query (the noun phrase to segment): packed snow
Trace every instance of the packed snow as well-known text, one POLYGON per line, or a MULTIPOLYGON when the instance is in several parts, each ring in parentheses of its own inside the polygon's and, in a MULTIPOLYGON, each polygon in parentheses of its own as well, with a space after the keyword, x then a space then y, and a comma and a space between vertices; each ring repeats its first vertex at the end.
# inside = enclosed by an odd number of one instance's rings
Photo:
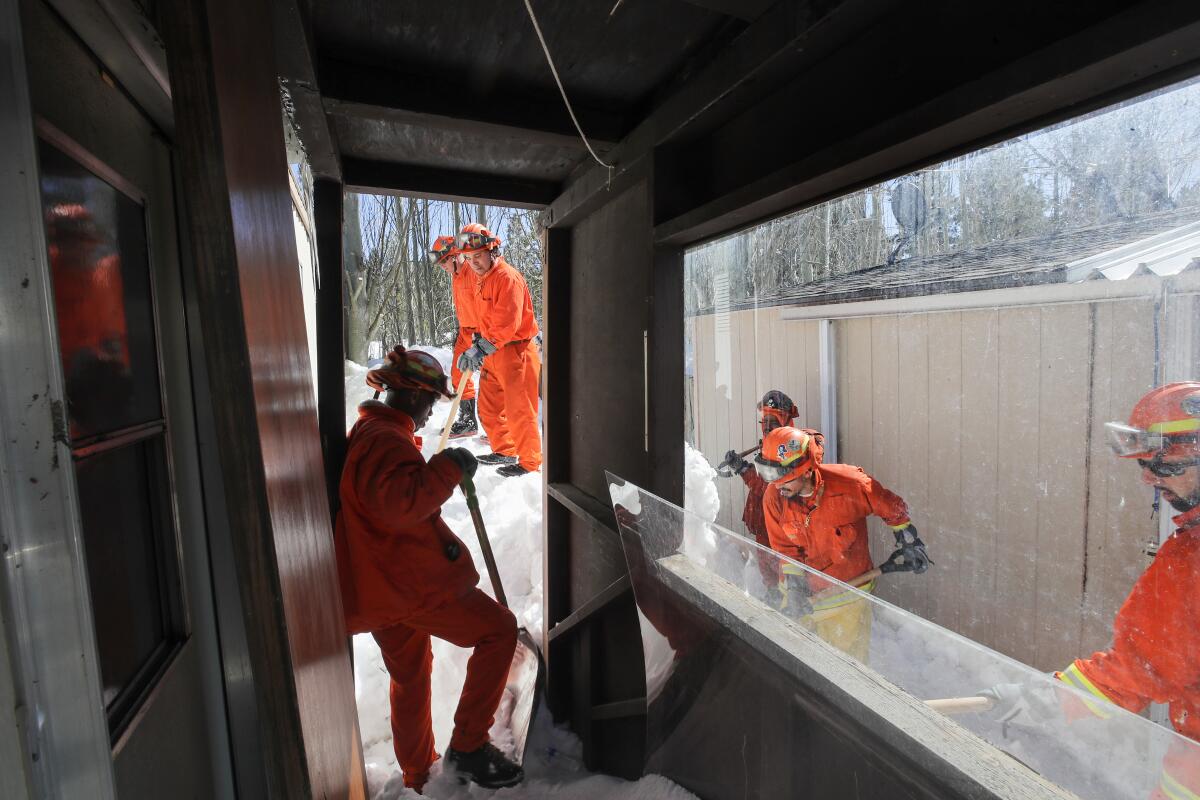
MULTIPOLYGON (((505 798, 536 798, 567 797, 590 800, 683 800, 694 796, 661 776, 649 775, 635 782, 589 773, 583 765, 581 743, 570 731, 553 725, 544 706, 538 711, 529 737, 525 760, 526 780, 517 787, 495 791, 461 785, 435 767, 423 795, 443 800, 490 797, 505 798)), ((495 468, 481 465, 474 479, 482 513, 509 601, 519 623, 540 640, 543 621, 542 592, 542 476, 536 473, 507 479, 498 476, 495 468)), ((388 694, 389 679, 378 648, 370 635, 354 636, 354 659, 358 713, 370 796, 375 800, 395 800, 420 796, 404 788, 392 748, 388 694)), ((437 750, 443 753, 452 732, 453 715, 462 687, 469 652, 434 638, 433 719, 437 750)), ((467 545, 482 577, 480 588, 493 595, 465 500, 458 490, 442 508, 443 519, 467 545)), ((348 429, 357 419, 357 405, 374 394, 364 381, 367 367, 346 362, 346 408, 348 429)), ((425 458, 432 456, 451 407, 448 401, 440 401, 422 431, 425 458)), ((490 452, 487 444, 476 438, 455 440, 451 446, 466 447, 478 456, 490 452)), ((420 347, 437 358, 448 373, 451 351, 445 348, 420 347)), ((498 743, 503 749, 502 732, 494 731, 498 743)))

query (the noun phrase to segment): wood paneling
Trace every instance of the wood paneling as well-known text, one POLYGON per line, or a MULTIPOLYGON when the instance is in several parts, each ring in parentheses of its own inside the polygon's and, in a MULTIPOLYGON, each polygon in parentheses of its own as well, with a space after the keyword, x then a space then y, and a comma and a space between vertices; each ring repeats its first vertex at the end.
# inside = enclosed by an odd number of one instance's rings
POLYGON ((221 468, 240 581, 250 649, 264 731, 262 756, 272 793, 288 797, 365 797, 365 784, 348 649, 342 617, 298 274, 269 11, 266 2, 214 1, 174 6, 164 15, 183 181, 188 188, 188 220, 208 373, 214 386, 213 409, 221 468))

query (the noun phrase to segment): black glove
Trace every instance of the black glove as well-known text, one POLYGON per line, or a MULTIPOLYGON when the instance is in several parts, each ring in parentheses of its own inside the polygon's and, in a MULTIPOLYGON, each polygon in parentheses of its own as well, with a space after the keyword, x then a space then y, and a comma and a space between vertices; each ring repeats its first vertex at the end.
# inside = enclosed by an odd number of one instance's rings
POLYGON ((474 476, 478 467, 478 463, 474 455, 468 449, 456 447, 451 447, 443 450, 442 455, 448 457, 458 465, 464 477, 469 478, 474 476))
POLYGON ((929 566, 935 564, 928 556, 924 543, 920 539, 915 525, 910 523, 903 528, 893 531, 899 549, 891 555, 885 565, 891 565, 890 569, 881 568, 883 572, 909 571, 920 574, 927 570, 929 566), (896 562, 897 556, 903 556, 903 562, 896 562))
POLYGON ((726 453, 724 461, 718 467, 716 472, 723 477, 731 477, 735 475, 739 476, 751 468, 751 464, 739 455, 736 451, 731 449, 726 453))

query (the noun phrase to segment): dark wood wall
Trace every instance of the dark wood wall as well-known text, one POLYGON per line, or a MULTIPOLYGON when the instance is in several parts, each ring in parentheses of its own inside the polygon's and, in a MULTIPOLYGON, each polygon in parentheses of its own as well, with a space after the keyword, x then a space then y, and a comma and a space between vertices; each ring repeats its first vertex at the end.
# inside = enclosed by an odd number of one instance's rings
POLYGON ((255 673, 263 753, 239 753, 242 758, 261 758, 271 797, 365 797, 365 789, 353 684, 336 575, 330 519, 310 371, 289 194, 269 5, 265 0, 212 0, 164 8, 162 26, 169 56, 188 238, 195 275, 196 304, 203 334, 216 446, 244 613, 250 666, 255 673))

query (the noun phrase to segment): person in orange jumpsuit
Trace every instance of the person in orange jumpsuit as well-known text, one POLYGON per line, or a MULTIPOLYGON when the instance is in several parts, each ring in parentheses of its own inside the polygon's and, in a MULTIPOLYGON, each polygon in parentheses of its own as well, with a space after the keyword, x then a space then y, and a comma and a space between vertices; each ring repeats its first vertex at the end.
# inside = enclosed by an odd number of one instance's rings
POLYGON ((480 577, 467 550, 442 519, 440 510, 462 478, 475 473, 475 458, 464 448, 449 448, 426 461, 414 431, 427 422, 438 396, 452 397, 443 369, 430 354, 397 347, 388 356, 389 364, 368 373, 367 384, 386 393, 384 401, 370 400, 359 405, 359 419, 350 431, 346 460, 339 486, 341 505, 335 524, 335 549, 347 631, 352 634, 370 633, 380 647, 389 676, 393 745, 406 785, 420 792, 436 759, 431 716, 431 635, 472 650, 446 756, 446 769, 488 788, 511 786, 523 779, 523 771, 490 743, 488 733, 504 691, 516 644, 517 628, 514 615, 476 587, 480 577))
MULTIPOLYGON (((906 569, 921 574, 932 563, 910 519, 906 503, 857 466, 823 463, 823 446, 816 433, 786 426, 774 429, 765 436, 760 454, 755 458, 755 468, 768 485, 763 500, 764 519, 772 549, 808 567, 842 581, 852 580, 872 569, 865 517, 875 514, 893 529, 906 569)), ((810 618, 819 636, 862 661, 866 659, 869 642, 870 606, 860 594, 846 591, 829 595, 830 584, 793 563, 783 562, 780 587, 784 612, 810 618), (823 599, 810 608, 804 601, 807 595, 823 591, 823 599)), ((859 587, 863 592, 873 591, 874 580, 859 587)))
MULTIPOLYGON (((1113 422, 1106 425, 1110 446, 1118 457, 1138 460, 1142 481, 1151 487, 1179 513, 1173 519, 1177 529, 1161 546, 1149 568, 1138 579, 1114 619, 1112 642, 1108 648, 1077 660, 1054 676, 1088 695, 1085 712, 1102 718, 1111 715, 1107 702, 1138 713, 1152 702, 1169 703, 1169 717, 1176 732, 1200 743, 1200 626, 1197 619, 1197 601, 1200 584, 1200 381, 1170 383, 1149 391, 1134 407, 1128 424, 1113 422)), ((1163 762, 1160 784, 1151 796, 1156 800, 1196 800, 1200 795, 1200 754, 1195 747, 1181 742, 1172 744, 1163 762)), ((1000 701, 998 712, 1012 716, 1027 699, 1011 683, 985 693, 1000 701)), ((1068 700, 1067 717, 1077 716, 1078 709, 1068 700)))
POLYGON ((451 424, 450 439, 464 438, 476 435, 478 431, 474 381, 469 377, 459 391, 463 373, 458 367, 458 361, 463 353, 471 347, 478 326, 475 305, 475 278, 471 270, 461 263, 454 236, 438 236, 431 248, 430 259, 451 277, 452 295, 458 328, 453 348, 451 367, 451 385, 461 397, 457 419, 451 424))
POLYGON ((476 277, 476 305, 479 328, 473 345, 459 358, 458 368, 481 371, 478 411, 493 452, 480 458, 480 463, 501 465, 498 473, 506 477, 520 476, 541 469, 542 455, 538 418, 540 360, 534 339, 538 332, 531 296, 523 276, 499 255, 500 240, 478 222, 465 225, 459 236, 458 250, 476 277))

